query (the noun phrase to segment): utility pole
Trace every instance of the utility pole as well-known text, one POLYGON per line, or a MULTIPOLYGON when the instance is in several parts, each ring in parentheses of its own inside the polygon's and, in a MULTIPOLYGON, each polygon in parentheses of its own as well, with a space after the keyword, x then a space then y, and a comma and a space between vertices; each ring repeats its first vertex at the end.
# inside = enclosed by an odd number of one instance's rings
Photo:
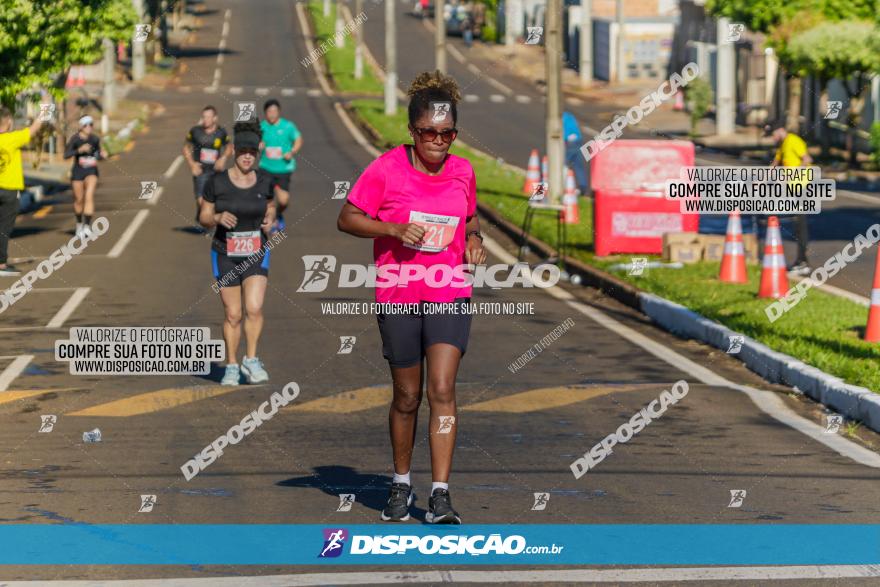
POLYGON ((717 22, 717 46, 716 61, 717 65, 716 78, 716 134, 721 135, 732 134, 735 130, 735 101, 734 97, 735 77, 735 64, 734 43, 727 40, 730 22, 729 18, 719 18, 717 22))
MULTIPOLYGON (((103 114, 108 116, 113 114, 116 108, 115 83, 114 68, 115 70, 115 58, 114 45, 109 39, 105 38, 102 43, 104 51, 103 66, 103 91, 102 108, 103 114)), ((102 132, 105 132, 102 128, 102 132)))
POLYGON ((386 63, 385 96, 385 114, 390 116, 396 114, 397 110, 397 99, 396 95, 397 83, 396 46, 396 31, 395 18, 396 0, 385 0, 385 51, 386 63))
POLYGON ((336 0, 335 36, 335 44, 337 48, 344 48, 345 42, 343 31, 344 31, 344 24, 340 7, 340 0, 336 0))
POLYGON ((504 0, 505 20, 505 45, 508 53, 512 53, 515 41, 513 29, 514 29, 514 23, 513 4, 514 0, 504 0))
MULTIPOLYGON (((141 80, 145 74, 145 46, 144 41, 132 41, 132 78, 135 82, 141 80)), ((139 24, 144 22, 144 5, 143 0, 132 0, 139 24)), ((136 31, 132 31, 133 37, 136 31)))
MULTIPOLYGON (((354 77, 356 79, 362 79, 363 75, 363 32, 362 28, 365 24, 361 23, 355 27, 355 54, 354 77)), ((357 21, 360 15, 363 11, 363 0, 356 0, 355 5, 355 20, 357 21)))
POLYGON ((445 20, 444 16, 445 12, 445 0, 435 0, 435 59, 436 69, 446 74, 446 35, 445 20))
POLYGON ((548 163, 548 184, 550 203, 560 204, 564 183, 563 171, 564 163, 564 147, 562 133, 561 57, 562 53, 561 19, 562 15, 562 0, 547 0, 547 7, 545 15, 545 45, 547 90, 546 99, 546 135, 548 163))
POLYGON ((616 44, 616 59, 617 63, 616 74, 616 81, 619 83, 625 81, 626 77, 626 66, 624 52, 624 39, 625 37, 623 7, 623 0, 616 0, 616 19, 618 32, 616 44))
POLYGON ((592 40, 592 0, 581 0, 580 37, 580 62, 579 66, 580 80, 582 85, 587 85, 591 83, 593 79, 592 40))

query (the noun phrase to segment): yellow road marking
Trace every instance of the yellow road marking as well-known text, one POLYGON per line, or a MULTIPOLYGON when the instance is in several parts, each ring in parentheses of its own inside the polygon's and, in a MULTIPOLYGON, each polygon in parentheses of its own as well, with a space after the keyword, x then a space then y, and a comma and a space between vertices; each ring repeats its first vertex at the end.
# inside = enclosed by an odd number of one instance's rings
POLYGON ((22 399, 42 395, 49 393, 71 390, 79 388, 59 388, 57 389, 27 390, 9 390, 0 392, 0 404, 10 403, 22 399))
POLYGON ((653 390, 662 391, 664 383, 649 384, 578 385, 542 388, 530 390, 473 404, 462 406, 461 410, 468 411, 522 413, 550 409, 564 406, 613 393, 647 390, 653 390))
POLYGON ((52 211, 53 207, 52 205, 48 205, 43 207, 36 211, 33 215, 34 218, 43 218, 49 214, 52 211))
MULTIPOLYGON (((177 407, 205 399, 244 389, 244 386, 225 386, 216 385, 210 386, 171 388, 149 392, 97 405, 67 414, 71 416, 88 416, 125 417, 161 411, 177 407)), ((257 386, 247 386, 252 388, 257 386)))
POLYGON ((352 413, 390 404, 392 394, 390 386, 380 385, 360 388, 313 400, 284 408, 284 410, 330 413, 352 413))

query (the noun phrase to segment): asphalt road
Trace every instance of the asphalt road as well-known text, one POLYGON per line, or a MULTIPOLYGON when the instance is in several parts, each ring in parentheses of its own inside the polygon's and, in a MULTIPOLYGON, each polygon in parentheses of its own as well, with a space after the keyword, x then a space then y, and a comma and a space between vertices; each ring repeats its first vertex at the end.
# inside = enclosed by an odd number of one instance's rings
MULTIPOLYGON (((342 201, 331 199, 334 181, 354 180, 370 159, 339 120, 330 100, 319 94, 314 72, 298 63, 306 52, 299 21, 289 2, 255 0, 246 4, 218 0, 209 2, 203 25, 184 55, 185 70, 178 86, 217 86, 214 92, 138 91, 163 109, 119 160, 102 164, 97 213, 109 219, 110 231, 1 315, 0 349, 0 441, 5 448, 0 473, 0 521, 7 523, 362 524, 377 522, 391 474, 386 415, 389 377, 373 316, 330 316, 322 313, 322 301, 372 301, 371 290, 330 288, 320 293, 296 293, 304 274, 302 255, 331 254, 341 263, 370 263, 371 243, 336 232, 335 219, 342 201), (305 144, 293 182, 286 238, 273 250, 260 353, 272 378, 269 385, 219 389, 219 367, 208 376, 120 377, 73 376, 54 357, 54 344, 73 326, 206 326, 219 339, 223 308, 211 285, 208 239, 193 229, 191 183, 186 166, 173 167, 185 133, 206 103, 213 103, 229 127, 235 101, 264 101, 262 89, 281 100, 284 112, 301 128, 305 144), (302 389, 298 399, 190 481, 183 479, 179 466, 291 380, 302 389), (157 202, 138 200, 141 181, 157 180, 163 190, 157 202), (351 512, 336 512, 340 492, 357 495, 351 512), (158 496, 153 512, 138 513, 142 493, 158 496), (42 415, 58 416, 52 433, 38 433, 42 415), (83 444, 82 432, 99 427, 103 442, 83 444), (357 337, 351 354, 338 354, 341 337, 357 337), (224 37, 226 50, 220 65, 215 52, 224 37)), ((705 523, 828 524, 871 523, 876 519, 880 456, 861 448, 880 445, 875 435, 861 432, 862 440, 823 434, 825 415, 811 402, 786 389, 767 385, 725 354, 668 336, 629 310, 589 289, 564 286, 550 291, 521 288, 477 291, 475 302, 532 302, 535 315, 477 316, 458 379, 459 437, 450 491, 466 523, 532 524, 705 523), (679 379, 690 383, 688 396, 580 480, 573 477, 568 465, 679 379), (575 326, 515 374, 507 366, 567 319, 575 326), (546 510, 532 511, 535 491, 551 494, 546 510), (728 508, 733 489, 748 490, 742 508, 728 508), (769 412, 734 385, 750 386, 769 412), (799 430, 780 422, 788 417, 802 423, 799 430)), ((21 566, 0 568, 2 581, 78 579, 217 578, 322 572, 330 584, 341 576, 324 567, 21 566)), ((27 270, 70 238, 72 215, 69 201, 58 201, 47 216, 22 218, 11 256, 31 257, 27 270)), ((412 471, 417 497, 413 524, 422 524, 431 480, 425 433, 421 428, 412 471)), ((488 225, 493 262, 507 262, 514 245, 488 225)), ((406 52, 405 66, 420 69, 419 54, 406 52)), ((831 575, 820 584, 857 584, 831 575)), ((400 567, 370 567, 359 571, 401 571, 400 567)), ((729 575, 702 584, 734 584, 729 575)), ((648 567, 641 583, 657 583, 648 567)))

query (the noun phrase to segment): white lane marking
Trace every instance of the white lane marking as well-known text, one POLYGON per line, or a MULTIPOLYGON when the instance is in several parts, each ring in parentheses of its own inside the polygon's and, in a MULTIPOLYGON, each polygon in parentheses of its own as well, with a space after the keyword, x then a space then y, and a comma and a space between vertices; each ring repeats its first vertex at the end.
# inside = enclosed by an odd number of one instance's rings
POLYGON ((458 61, 463 64, 467 63, 466 57, 452 44, 447 42, 446 47, 449 53, 458 61))
MULTIPOLYGON (((763 583, 772 580, 791 580, 880 577, 880 565, 802 565, 798 566, 734 566, 610 569, 485 570, 467 569, 454 569, 439 571, 407 571, 405 577, 407 583, 492 583, 496 584, 535 583, 627 583, 697 581, 749 581, 763 583)), ((40 584, 58 587, 301 587, 323 585, 350 585, 389 584, 401 582, 401 571, 336 572, 323 573, 196 578, 101 580, 4 581, 4 587, 35 587, 40 584)))
POLYGON ((141 209, 137 213, 120 238, 115 244, 107 255, 110 258, 118 258, 132 239, 137 231, 146 219, 149 214, 149 210, 145 209, 141 209))
POLYGON ((532 99, 530 96, 524 95, 517 95, 515 98, 516 102, 526 104, 531 103, 532 99))
POLYGON ((159 200, 164 190, 164 186, 159 186, 156 190, 155 194, 147 201, 147 205, 155 205, 159 200))
POLYGON ((225 54, 223 53, 219 53, 217 59, 217 63, 218 65, 222 65, 225 61, 225 54))
POLYGON ((80 287, 75 290, 71 296, 51 319, 46 325, 46 328, 58 328, 62 327, 64 323, 76 309, 90 291, 90 287, 80 287))
POLYGON ((322 95, 322 91, 319 89, 311 89, 307 90, 306 94, 311 97, 317 97, 322 95))
POLYGON ((475 102, 479 101, 479 96, 474 94, 466 94, 464 97, 464 101, 467 102, 475 102))
POLYGON ((213 86, 208 86, 203 88, 203 92, 206 93, 212 94, 217 92, 219 87, 211 85, 213 86))
POLYGON ((269 89, 264 87, 260 87, 255 89, 255 95, 260 96, 264 96, 268 94, 269 93, 269 89))
POLYGON ((181 86, 177 89, 181 92, 184 93, 190 93, 192 92, 192 88, 189 86, 181 86))
POLYGON ((485 75, 485 80, 491 85, 505 94, 509 96, 514 94, 514 91, 503 83, 488 75, 485 75))
POLYGON ((505 97, 501 95, 497 94, 493 94, 491 95, 490 96, 490 101, 496 103, 504 102, 505 101, 505 97))
POLYGON ((844 197, 870 203, 874 205, 880 205, 880 197, 874 196, 846 190, 838 190, 837 194, 844 197))
POLYGON ((229 88, 229 93, 231 94, 238 95, 242 93, 243 92, 243 88, 239 86, 233 86, 229 88))
POLYGON ((346 111, 338 102, 334 102, 334 107, 344 124, 357 143, 365 149, 371 156, 376 157, 380 156, 381 152, 372 145, 366 138, 357 126, 353 122, 346 111))
MULTIPOLYGON (((777 394, 734 383, 699 364, 612 318, 603 312, 580 302, 569 292, 557 286, 552 286, 543 290, 608 329, 681 371, 708 385, 733 389, 744 393, 763 411, 780 422, 787 425, 844 456, 869 467, 880 468, 880 455, 839 435, 826 434, 823 427, 796 414, 784 404, 777 394)), ((485 236, 485 247, 506 264, 514 265, 516 259, 490 238, 485 236)))
POLYGON ((229 30, 229 21, 225 20, 222 27, 221 36, 225 38, 228 34, 229 30))
POLYGON ((467 69, 473 73, 477 75, 478 75, 482 74, 482 70, 478 67, 472 63, 467 65, 467 69))
POLYGON ((7 390, 9 386, 21 373, 27 366, 34 357, 33 355, 20 355, 15 357, 11 363, 0 374, 0 392, 7 390))
POLYGON ((178 155, 172 162, 167 170, 163 174, 163 179, 167 180, 171 178, 176 172, 184 160, 183 155, 178 155))
MULTIPOLYGON (((301 2, 296 2, 295 5, 296 14, 300 24, 300 28, 303 32, 303 37, 306 47, 306 55, 313 55, 314 47, 312 40, 312 33, 301 2)), ((328 96, 332 96, 334 92, 325 78, 323 71, 323 65, 319 59, 313 63, 316 70, 316 77, 323 93, 328 96)))
POLYGON ((284 96, 294 96, 295 94, 295 89, 293 88, 285 88, 281 90, 281 95, 284 96))
MULTIPOLYGON (((219 42, 218 47, 220 50, 225 50, 227 45, 226 39, 225 38, 221 38, 219 42)), ((219 53, 218 56, 219 58, 219 53)))

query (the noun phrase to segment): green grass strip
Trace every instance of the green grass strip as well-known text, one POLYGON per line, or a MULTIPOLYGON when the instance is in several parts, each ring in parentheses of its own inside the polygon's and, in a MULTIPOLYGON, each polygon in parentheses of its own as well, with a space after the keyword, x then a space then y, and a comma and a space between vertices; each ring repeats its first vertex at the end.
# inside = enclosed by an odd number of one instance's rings
MULTIPOLYGON (((323 2, 314 1, 307 4, 314 28, 315 40, 315 49, 326 46, 327 50, 323 57, 328 72, 337 89, 343 92, 362 94, 374 94, 381 95, 383 91, 383 86, 376 77, 364 58, 363 77, 359 80, 354 78, 354 64, 355 42, 353 33, 345 36, 345 44, 343 48, 337 48, 335 42, 335 32, 336 2, 331 3, 330 16, 323 17, 323 2)), ((368 20, 359 26, 371 26, 368 20)))

